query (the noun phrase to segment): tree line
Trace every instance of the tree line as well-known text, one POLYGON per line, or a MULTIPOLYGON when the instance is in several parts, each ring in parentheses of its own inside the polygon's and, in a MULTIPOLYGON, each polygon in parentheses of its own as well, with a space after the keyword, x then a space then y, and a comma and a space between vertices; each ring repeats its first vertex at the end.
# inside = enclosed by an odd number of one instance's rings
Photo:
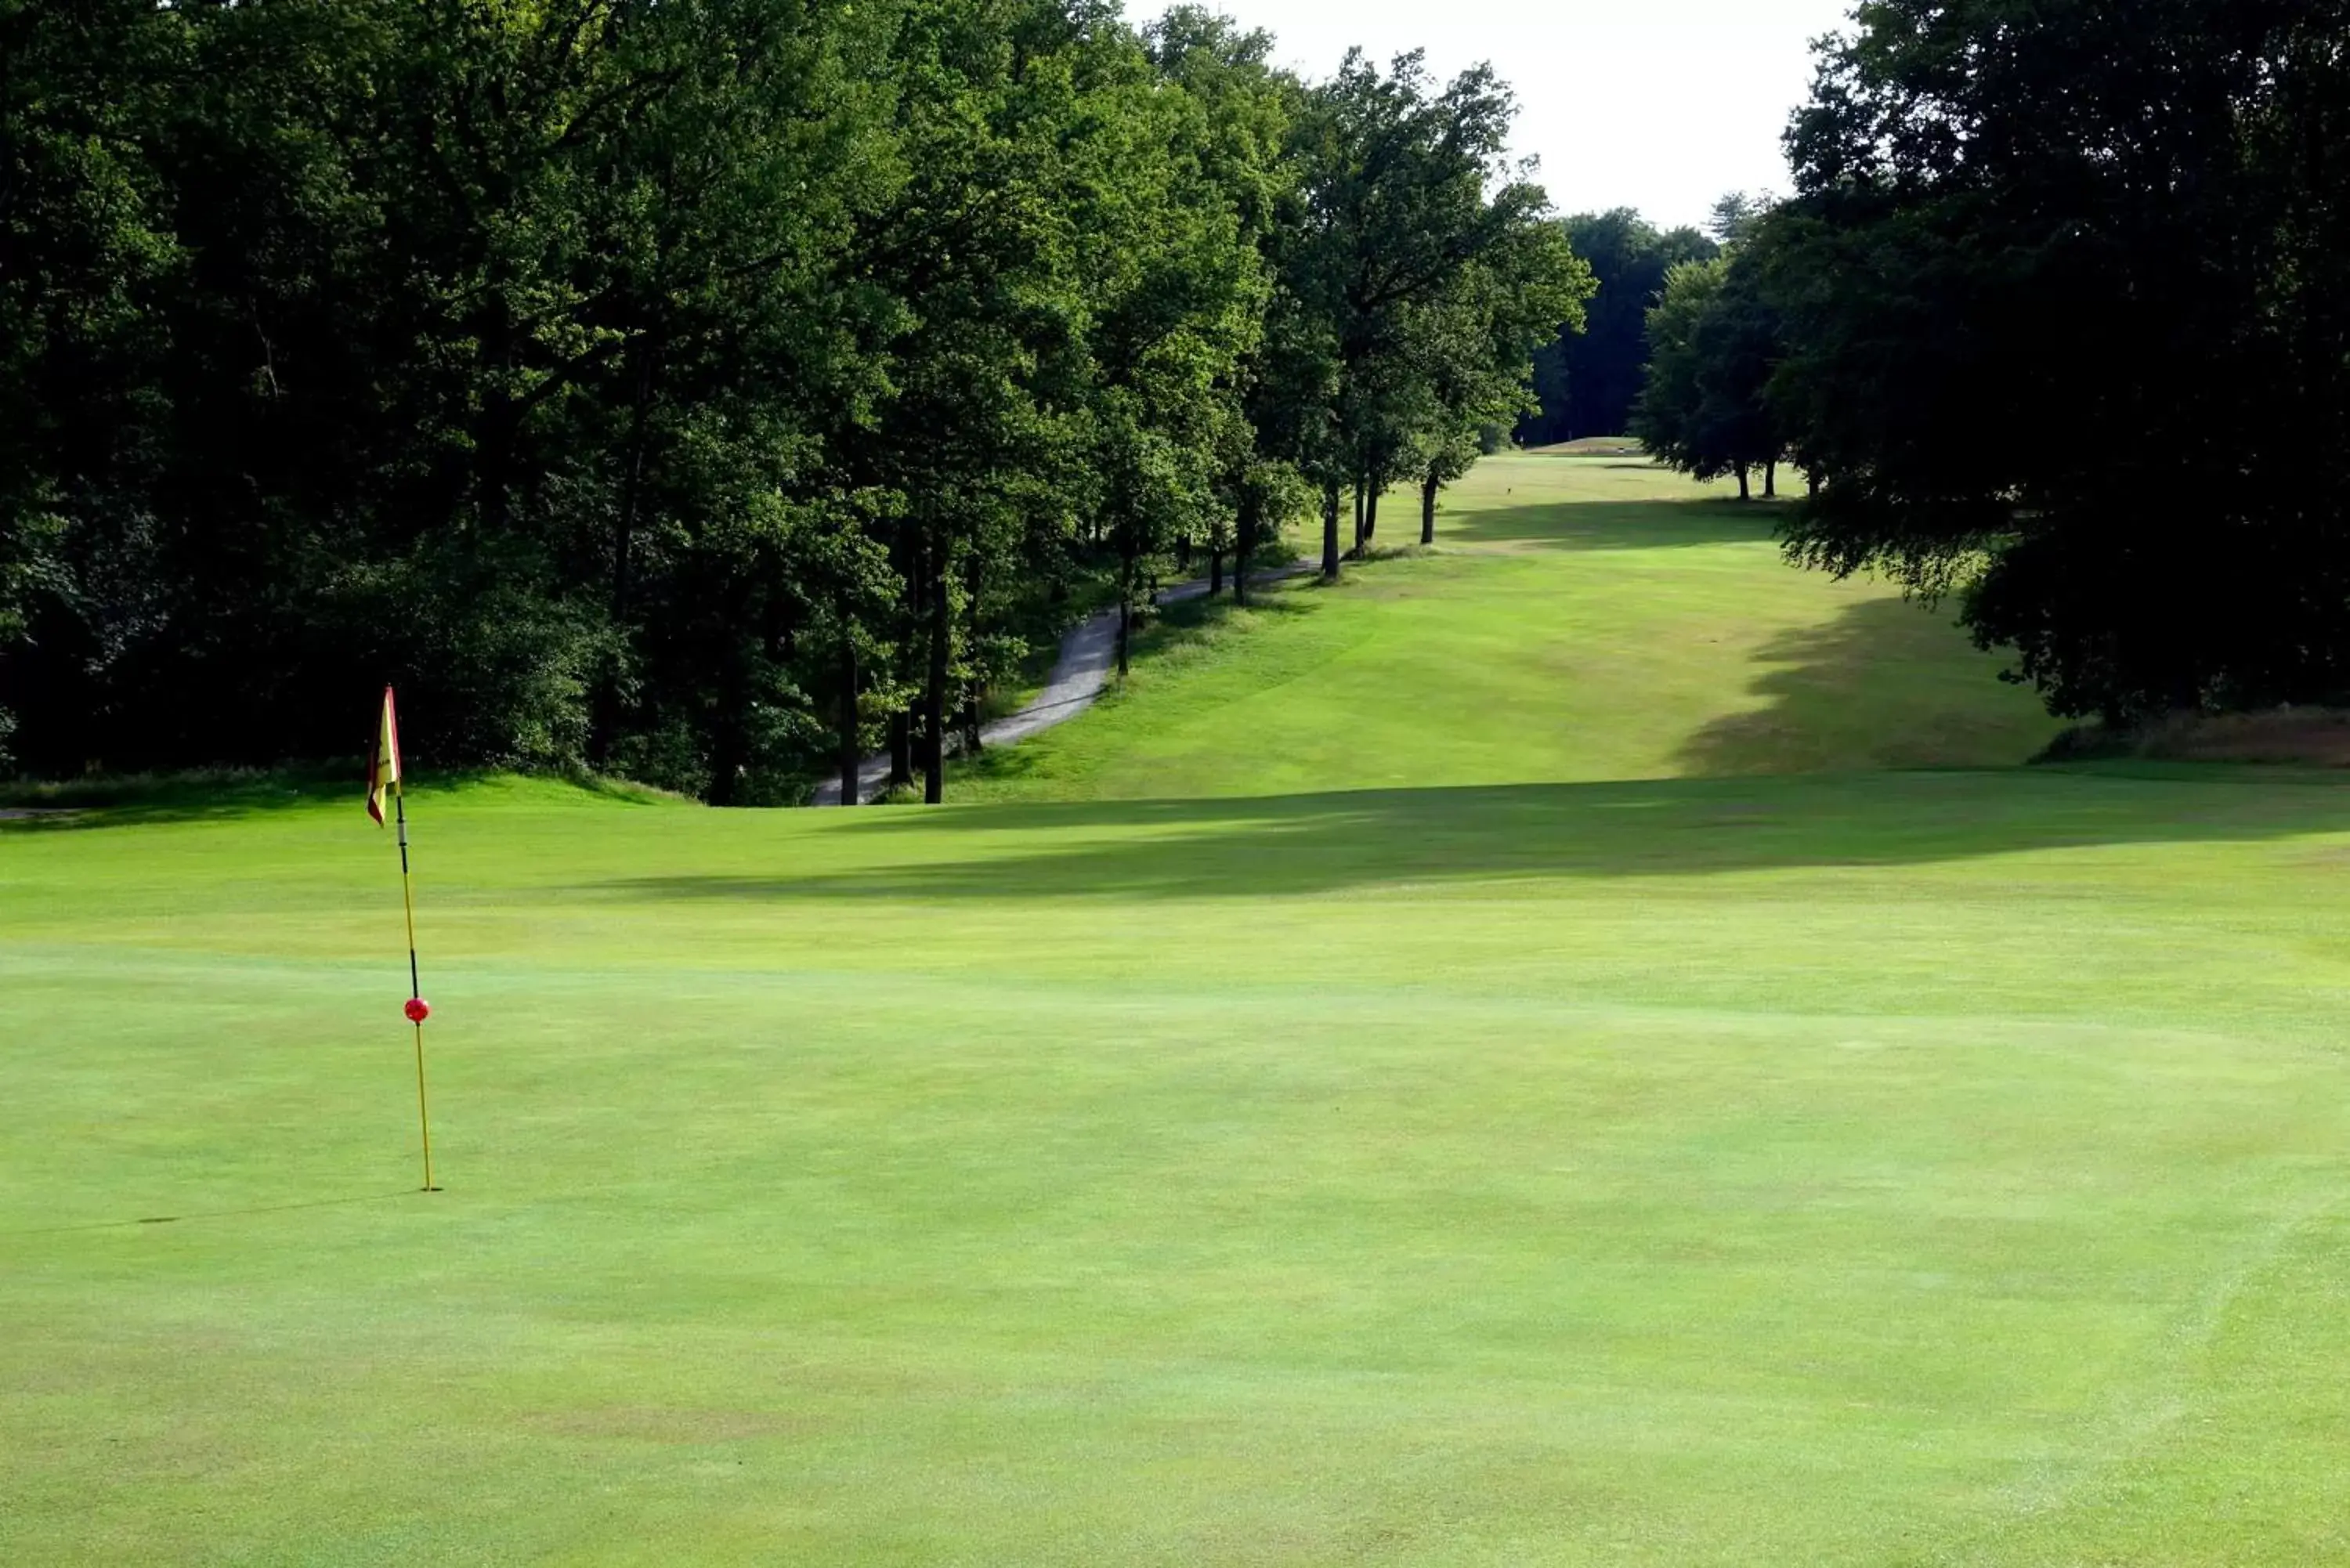
POLYGON ((1070 616, 1098 603, 1121 609, 1120 655, 1159 575, 1196 560, 1244 600, 1248 569, 1292 518, 1319 514, 1325 574, 1376 539, 1380 493, 1413 483, 1430 537, 1440 492, 1527 410, 1533 354, 1578 323, 1593 282, 1525 170, 1504 161, 1513 97, 1486 67, 1438 83, 1413 55, 1305 82, 1272 65, 1270 38, 1191 5, 1139 27, 1101 0, 0 0, 0 748, 41 774, 348 754, 362 738, 375 686, 400 681, 414 751, 434 762, 597 767, 733 803, 785 801, 875 747, 936 801, 949 749, 1070 616))
POLYGON ((1782 525, 1794 558, 1839 574, 1877 569, 1927 597, 1950 597, 1980 644, 2013 652, 2012 678, 2035 685, 2054 711, 2126 726, 2170 711, 2350 701, 2350 6, 2340 0, 2153 0, 2122 8, 2085 0, 1875 0, 1820 51, 1814 85, 1786 135, 1794 193, 1767 212, 1745 212, 1723 254, 1673 266, 1648 319, 1654 348, 1633 427, 1668 462, 1702 475, 1797 465, 1810 492, 1782 525))
POLYGON ((1591 268, 1595 285, 1581 331, 1563 332, 1536 353, 1533 373, 1538 405, 1518 426, 1517 439, 1530 446, 1627 434, 1652 353, 1648 313, 1658 304, 1672 268, 1682 263, 1712 261, 1721 252, 1718 236, 1688 225, 1662 231, 1630 208, 1570 215, 1563 223, 1571 247, 1591 268))

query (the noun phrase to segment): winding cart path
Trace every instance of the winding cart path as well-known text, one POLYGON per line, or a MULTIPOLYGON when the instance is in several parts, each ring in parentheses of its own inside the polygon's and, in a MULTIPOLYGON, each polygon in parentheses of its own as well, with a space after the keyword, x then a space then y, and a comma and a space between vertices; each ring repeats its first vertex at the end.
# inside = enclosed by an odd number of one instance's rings
MULTIPOLYGON (((1045 686, 1034 700, 1015 712, 982 727, 982 746, 1011 745, 1075 718, 1092 705, 1106 686, 1115 666, 1118 613, 1113 607, 1085 619, 1065 635, 1045 686)), ((858 767, 858 798, 868 801, 887 784, 889 758, 886 752, 867 757, 858 767)), ((1202 578, 1163 589, 1154 601, 1162 606, 1201 597, 1207 592, 1208 581, 1202 578)), ((1304 563, 1250 575, 1251 585, 1268 584, 1318 570, 1316 564, 1304 563)), ((841 802, 840 782, 836 776, 816 786, 810 804, 837 806, 841 802)))

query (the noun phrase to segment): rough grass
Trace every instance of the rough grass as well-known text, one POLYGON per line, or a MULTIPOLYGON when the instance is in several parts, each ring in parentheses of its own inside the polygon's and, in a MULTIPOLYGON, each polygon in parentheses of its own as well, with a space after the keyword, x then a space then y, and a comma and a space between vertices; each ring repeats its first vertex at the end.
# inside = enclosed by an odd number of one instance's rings
MULTIPOLYGON (((1191 753, 1211 795, 857 811, 722 812, 537 781, 476 779, 412 794, 442 1194, 419 1195, 395 855, 353 794, 201 797, 1 825, 0 1563, 2301 1564, 2350 1557, 2349 1069, 2341 1048, 2350 981, 2350 803, 2324 774, 2161 765, 1472 782, 1250 794, 1191 753)), ((1401 562, 1234 638, 1313 682, 1332 662, 1276 650, 1406 610, 1378 576, 1488 572, 1506 653, 1544 623, 1507 590, 1528 561, 1612 583, 1570 607, 1586 628, 1651 589, 1727 614, 1751 540, 1696 509, 1685 539, 1565 549, 1551 524, 1487 514, 1489 557, 1401 562)), ((1683 708, 1672 736, 1584 742, 1667 760, 1716 718, 1774 707, 1772 611, 1747 604, 1726 702, 1683 708)), ((1070 728, 1139 726, 1159 694, 1229 675, 1236 657, 1206 626, 1161 685, 1070 728)), ((1856 677, 1884 732, 1940 686, 1856 677)), ((1642 676, 1628 632, 1602 669, 1664 692, 1696 675, 1642 676)), ((1422 716, 1477 733, 1485 689, 1422 716)), ((1755 571, 1752 594, 1817 587, 1755 571)))

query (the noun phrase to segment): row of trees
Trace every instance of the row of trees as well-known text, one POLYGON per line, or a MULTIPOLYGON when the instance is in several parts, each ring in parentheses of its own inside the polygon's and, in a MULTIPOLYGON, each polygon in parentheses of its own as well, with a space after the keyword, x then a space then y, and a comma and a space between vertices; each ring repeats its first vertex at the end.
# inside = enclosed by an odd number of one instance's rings
POLYGON ((1534 374, 1540 406, 1518 426, 1518 440, 1530 446, 1626 434, 1652 352, 1648 318, 1676 265, 1713 260, 1721 250, 1718 239, 1692 226, 1660 231, 1630 208, 1569 216, 1563 223, 1571 248, 1591 267, 1596 286, 1582 332, 1563 332, 1536 354, 1534 374))
POLYGON ((1319 504, 1326 573, 1338 572, 1347 496, 1369 541, 1380 490, 1407 476, 1422 486, 1424 535, 1440 488, 1524 410, 1531 354, 1578 317, 1591 284, 1525 173, 1501 162, 1513 101, 1488 70, 1434 84, 1413 56, 1305 84, 1270 66, 1270 40, 1190 6, 1139 29, 1097 0, 0 0, 0 718, 38 772, 346 753, 375 683, 400 680, 417 751, 436 760, 601 766, 726 801, 782 800, 879 743, 936 800, 951 737, 975 730, 987 693, 1079 607, 1115 600, 1129 623, 1170 557, 1201 555, 1244 596, 1246 565, 1300 508, 1319 504))
POLYGON ((1871 0, 1847 34, 1823 44, 1815 86, 1787 135, 1795 194, 1749 227, 1723 259, 1674 271, 1650 319, 1657 350, 1636 423, 1660 454, 1699 473, 1793 461, 1814 488, 1784 525, 1794 558, 1837 573, 1878 569, 1927 597, 1951 595, 1980 643, 2015 651, 2016 670, 2058 711, 2126 724, 2166 711, 2350 701, 2350 4, 2343 0, 2154 0, 2123 8, 2085 0, 1871 0))
POLYGON ((1775 497, 1776 469, 1785 451, 1784 421, 1771 395, 1771 382, 1784 357, 1785 327, 1748 243, 1762 233, 1773 208, 1767 201, 1734 192, 1716 204, 1711 229, 1721 244, 1712 255, 1678 262, 1668 268, 1646 318, 1650 355, 1627 423, 1649 452, 1669 465, 1704 480, 1734 475, 1742 500, 1752 499, 1752 475, 1760 471, 1764 499, 1775 497))

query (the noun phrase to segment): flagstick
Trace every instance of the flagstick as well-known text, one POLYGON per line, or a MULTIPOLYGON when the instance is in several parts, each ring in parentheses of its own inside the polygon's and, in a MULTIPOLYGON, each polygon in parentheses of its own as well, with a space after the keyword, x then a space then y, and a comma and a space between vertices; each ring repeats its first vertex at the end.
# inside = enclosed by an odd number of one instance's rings
MULTIPOLYGON (((404 909, 406 917, 411 982, 411 1002, 421 1000, 413 923, 413 905, 404 813, 404 792, 397 776, 393 781, 398 841, 401 863, 404 909)), ((425 1064, 421 1037, 422 1017, 413 1018, 421 1129, 422 1135, 423 1191, 437 1191, 432 1179, 425 1064)))

